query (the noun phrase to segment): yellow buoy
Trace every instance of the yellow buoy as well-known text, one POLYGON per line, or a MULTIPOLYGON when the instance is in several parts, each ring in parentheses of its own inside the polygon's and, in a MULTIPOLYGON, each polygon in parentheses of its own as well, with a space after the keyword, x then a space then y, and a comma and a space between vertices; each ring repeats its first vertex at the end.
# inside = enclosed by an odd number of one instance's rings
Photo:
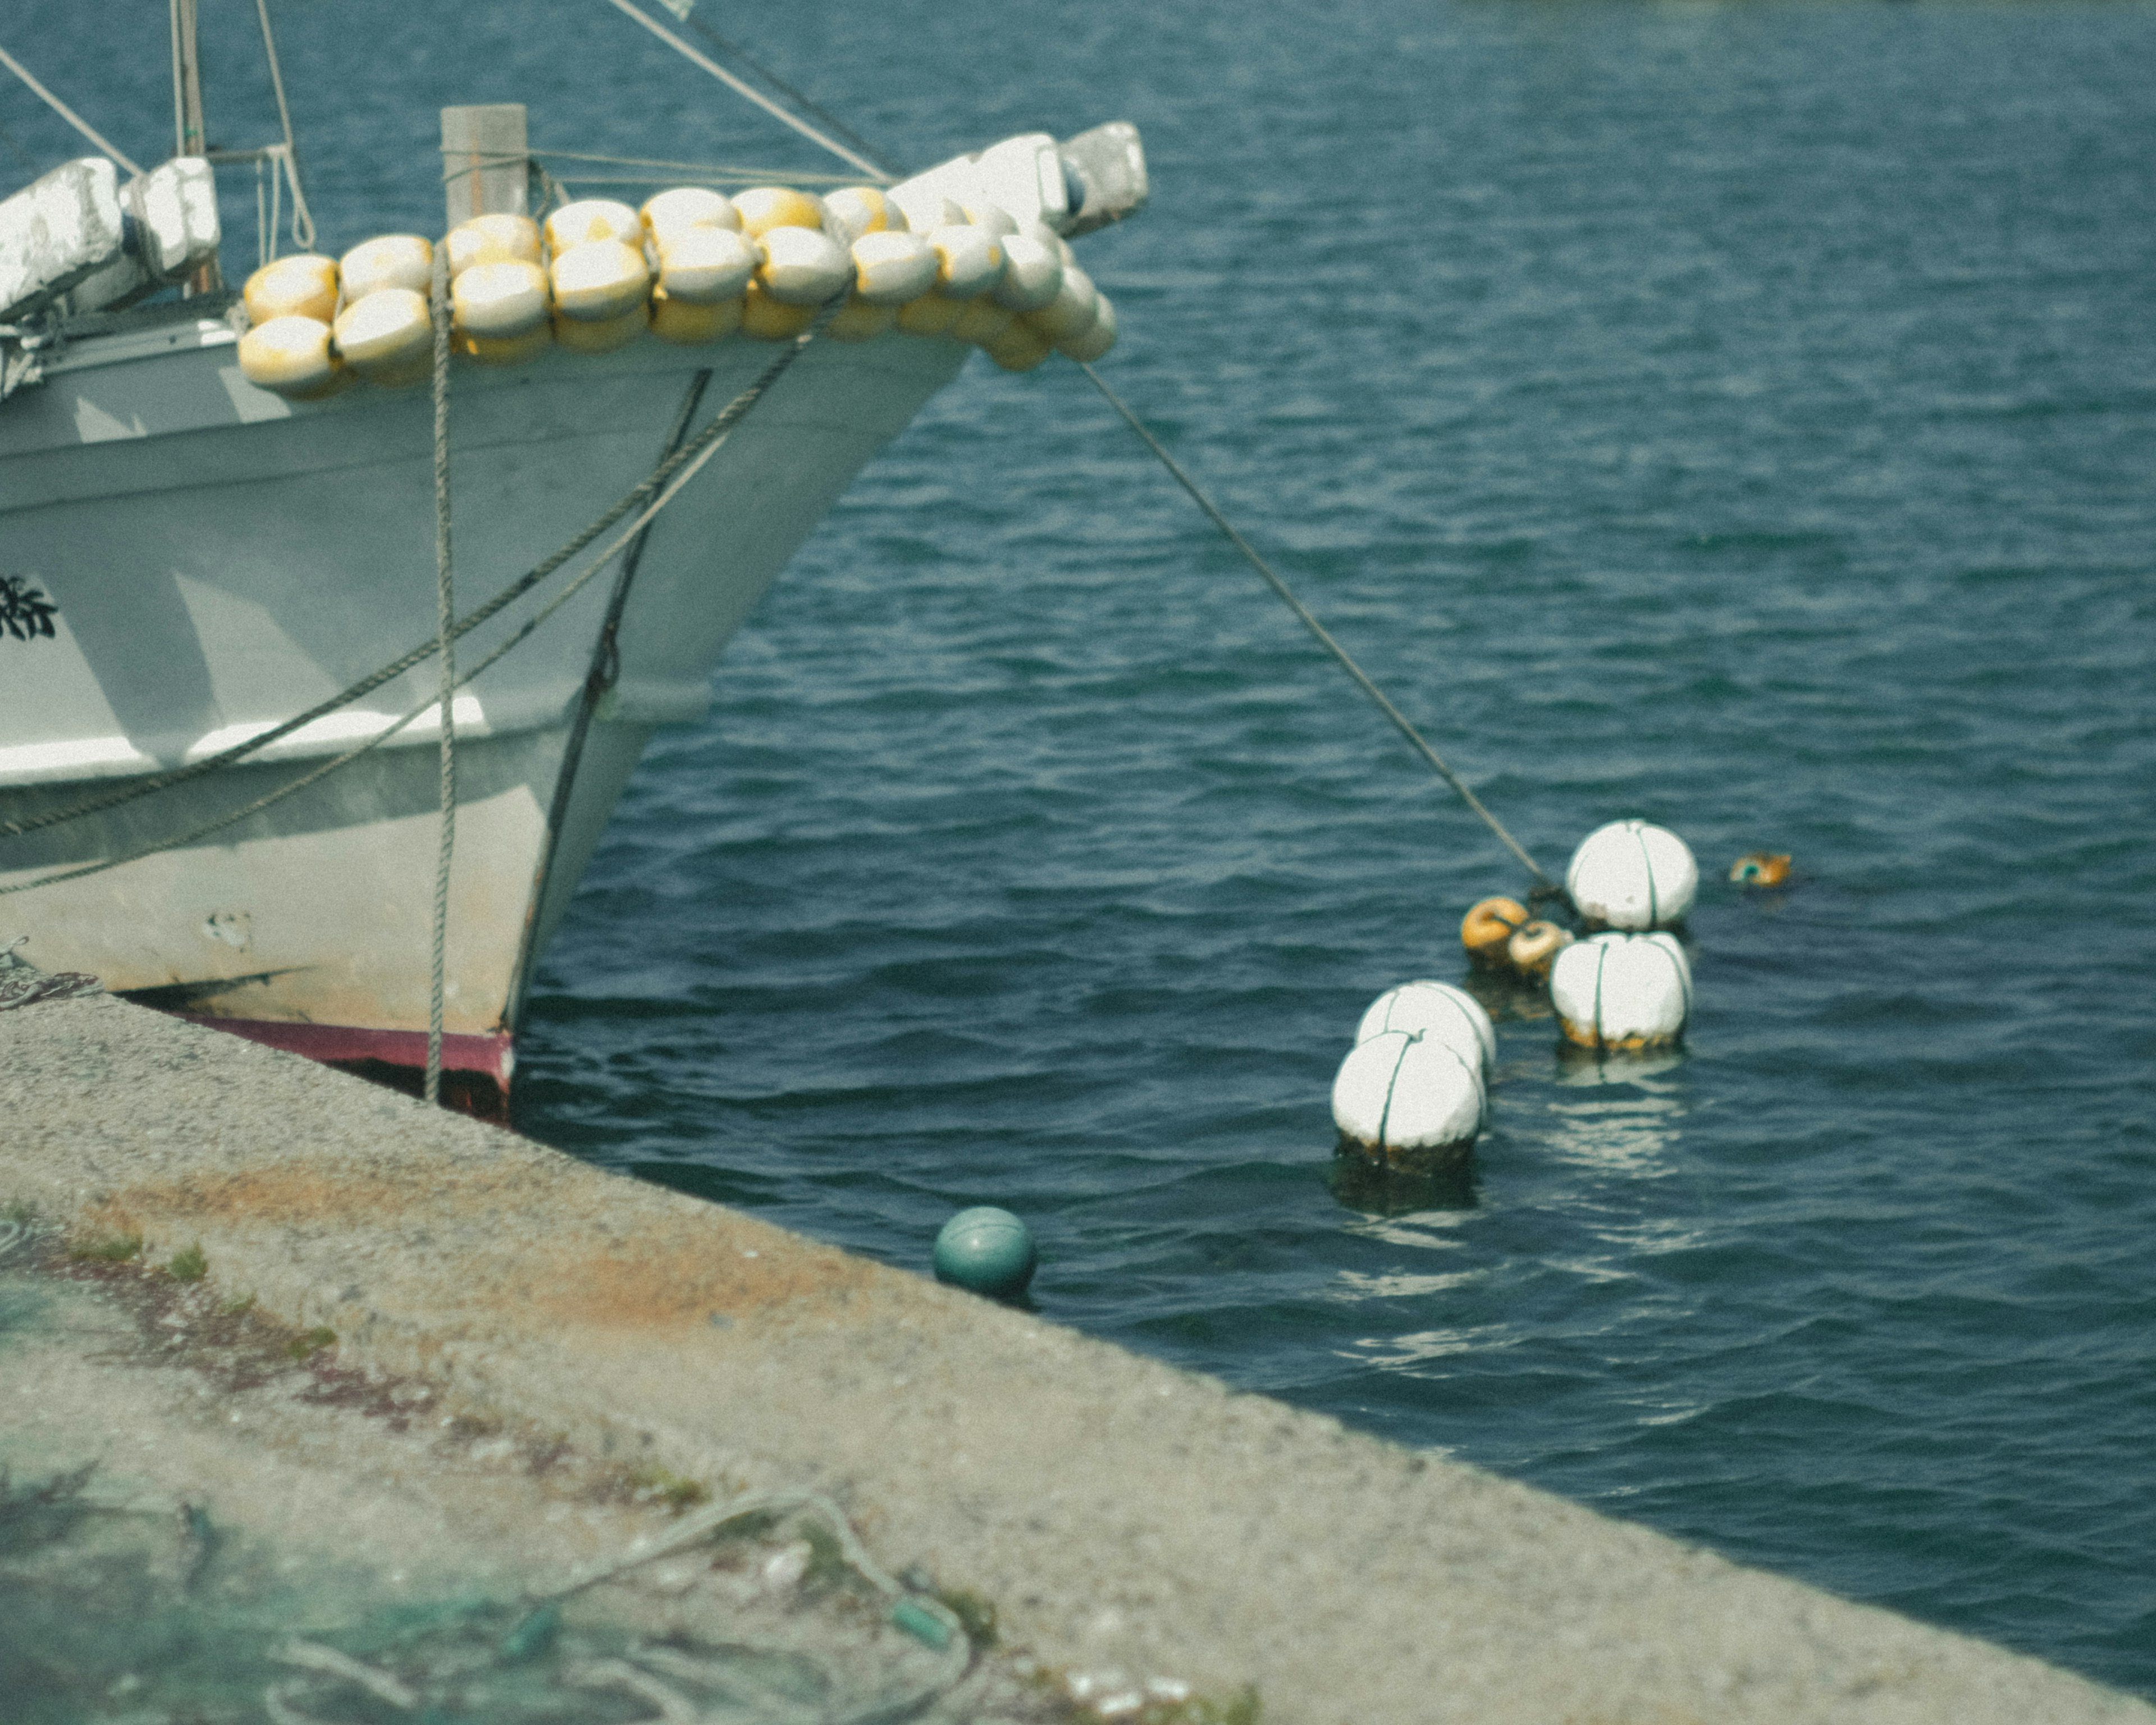
POLYGON ((1055 346, 1071 359, 1088 363, 1104 357, 1114 346, 1119 331, 1114 306, 1107 295, 1096 292, 1095 298, 1095 318, 1091 324, 1079 334, 1057 341, 1055 346))
POLYGON ((1004 254, 994 237, 984 229, 968 224, 953 224, 937 228, 924 237, 939 256, 938 289, 947 295, 956 300, 970 300, 994 288, 1001 280, 1004 267, 1004 254))
POLYGON ((556 252, 549 270, 554 305, 559 316, 572 321, 605 322, 619 319, 642 305, 649 289, 649 274, 642 250, 617 239, 602 238, 556 252))
POLYGON ((742 220, 731 200, 719 193, 700 187, 681 187, 660 193, 644 203, 640 213, 644 233, 660 249, 690 229, 705 228, 740 232, 742 220))
POLYGON ((898 311, 897 327, 905 333, 925 336, 947 336, 965 310, 966 302, 950 299, 939 291, 932 291, 903 305, 898 311))
POLYGON ((239 357, 242 373, 249 382, 291 400, 313 400, 334 393, 349 380, 333 348, 331 326, 320 319, 289 314, 254 326, 239 341, 239 357))
POLYGON ((1019 223, 1011 213, 999 206, 983 200, 964 204, 966 219, 970 224, 983 229, 998 240, 1019 232, 1019 223))
POLYGON ((280 259, 256 270, 248 278, 243 290, 243 300, 250 322, 258 326, 289 315, 308 317, 326 324, 333 321, 337 310, 340 285, 336 264, 327 257, 299 254, 280 259))
POLYGON ((432 244, 422 236, 395 234, 367 240, 344 253, 338 265, 343 295, 347 303, 356 303, 374 292, 388 288, 401 288, 426 295, 430 290, 434 249, 432 244))
POLYGON ((968 302, 949 332, 954 338, 985 347, 1009 331, 1019 315, 985 294, 968 302))
POLYGON ((414 290, 388 287, 346 306, 333 326, 336 347, 345 360, 367 381, 391 388, 405 387, 420 381, 431 372, 433 331, 428 301, 414 290))
POLYGON ((741 329, 745 302, 741 295, 715 302, 694 301, 675 297, 661 287, 652 295, 650 328, 654 336, 681 346, 701 345, 721 340, 741 329))
POLYGON ((1511 968, 1530 978, 1547 977, 1558 954, 1574 941, 1570 932, 1548 921, 1537 920, 1526 923, 1513 932, 1503 948, 1511 968))
POLYGON ((543 320, 536 327, 516 336, 498 338, 479 336, 468 331, 454 331, 452 338, 455 351, 461 357, 480 364, 506 367, 522 364, 537 357, 554 344, 551 322, 543 320))
POLYGON ((822 199, 826 213, 850 244, 869 234, 906 230, 908 225, 904 212, 880 190, 869 187, 849 187, 828 194, 822 199))
POLYGON ((684 230, 660 247, 659 285, 675 300, 712 304, 740 297, 762 261, 756 244, 735 230, 708 227, 684 230))
POLYGON ((453 228, 446 239, 452 277, 483 264, 511 262, 540 264, 542 258, 542 242, 539 224, 526 216, 496 212, 471 218, 453 228))
POLYGON ((1053 302, 1060 288, 1065 267, 1060 253, 1032 236, 1014 232, 1003 237, 999 242, 1005 256, 1005 273, 993 291, 998 302, 1019 312, 1043 310, 1053 302))
POLYGON ((481 339, 501 340, 521 336, 547 324, 551 297, 548 275, 533 262, 504 261, 473 265, 454 277, 450 291, 454 328, 481 339))
POLYGON ((821 231, 825 216, 822 201, 814 196, 787 187, 760 187, 736 194, 732 201, 740 217, 744 232, 752 238, 762 238, 778 228, 797 228, 821 231))
POLYGON ((902 231, 878 231, 855 239, 850 249, 859 296, 872 304, 902 305, 934 287, 941 270, 941 256, 921 237, 902 231))
POLYGON ((833 340, 843 342, 860 342, 871 340, 887 332, 896 326, 899 311, 896 306, 870 302, 856 295, 834 316, 824 331, 833 340))
POLYGON ((1015 372, 1029 372, 1041 364, 1053 350, 1050 344, 1034 330, 1014 317, 1009 327, 984 347, 990 359, 1001 368, 1015 372))
POLYGON ((649 326, 649 306, 640 298, 629 311, 608 319, 574 318, 557 313, 552 325, 554 339, 560 346, 572 352, 590 354, 603 353, 627 346, 638 339, 649 326))
POLYGON ((1732 881, 1749 886, 1774 886, 1786 884, 1789 877, 1791 858, 1788 854, 1751 853, 1740 857, 1732 864, 1727 878, 1732 881))
POLYGON ((1482 964, 1502 965, 1507 962, 1506 950, 1512 934, 1532 919, 1527 907, 1508 898, 1501 896, 1480 901, 1467 912, 1460 926, 1460 940, 1471 959, 1482 964))
POLYGON ((758 285, 777 302, 812 307, 824 304, 850 286, 854 280, 854 265, 847 251, 821 230, 784 225, 770 229, 757 242, 762 258, 756 276, 758 285))
POLYGON ((742 329, 746 335, 769 341, 791 339, 808 329, 814 321, 817 307, 778 301, 765 291, 760 282, 752 282, 745 298, 742 329))
POLYGON ((639 247, 644 236, 643 218, 637 210, 613 199, 586 199, 567 204, 547 217, 544 231, 549 251, 557 255, 584 244, 608 239, 639 247))

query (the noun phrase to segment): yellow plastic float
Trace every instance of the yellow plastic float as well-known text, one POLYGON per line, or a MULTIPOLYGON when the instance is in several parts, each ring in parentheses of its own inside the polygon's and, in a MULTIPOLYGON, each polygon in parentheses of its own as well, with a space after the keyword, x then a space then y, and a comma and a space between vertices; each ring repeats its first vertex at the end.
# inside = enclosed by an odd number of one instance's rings
POLYGON ((341 311, 333 327, 336 347, 345 361, 365 380, 388 388, 408 387, 425 380, 432 371, 433 325, 427 299, 414 290, 389 286, 368 294, 341 311))
POLYGON ((383 289, 400 289, 427 295, 431 286, 434 246, 429 240, 418 235, 399 234, 372 239, 348 250, 339 261, 338 270, 344 300, 347 305, 356 303, 383 289))
POLYGON ((334 349, 331 325, 312 316, 289 315, 270 318, 250 329, 239 341, 239 358, 243 374, 255 385, 294 400, 317 400, 336 393, 352 380, 334 349))
POLYGON ((337 312, 340 290, 337 265, 331 258, 301 254, 278 259, 256 270, 244 285, 243 302, 251 325, 262 325, 285 316, 309 317, 328 326, 337 312))
POLYGON ((1532 920, 1527 907, 1507 897, 1498 896, 1482 900, 1472 906, 1463 919, 1460 931, 1461 942, 1471 960, 1478 964, 1501 968, 1508 962, 1507 949, 1512 935, 1532 920))
POLYGON ((528 217, 505 213, 482 214, 459 223, 446 238, 452 279, 470 269, 489 264, 516 262, 539 264, 542 258, 542 237, 538 223, 528 217))
POLYGON ((906 231, 910 226, 903 211, 880 189, 868 187, 850 187, 829 194, 822 201, 829 224, 838 229, 850 244, 871 234, 906 231))
POLYGON ((742 230, 752 239, 761 239, 776 228, 790 227, 819 231, 824 227, 824 206, 820 198, 788 187, 762 187, 748 189, 735 196, 732 201, 740 218, 742 230))
MULTIPOLYGON (((776 342, 798 336, 834 299, 844 300, 824 326, 833 341, 858 344, 896 331, 977 344, 1005 370, 1030 371, 1055 350, 1086 362, 1105 354, 1116 337, 1115 308, 1075 264, 1064 239, 1039 220, 1021 223, 998 206, 855 186, 819 196, 771 185, 729 196, 701 186, 668 188, 635 208, 611 198, 582 199, 552 212, 543 222, 501 213, 460 222, 444 239, 450 280, 453 350, 459 357, 490 365, 521 364, 557 343, 580 353, 613 351, 650 331, 668 342, 703 346, 737 334, 776 342)), ((251 327, 240 345, 241 371, 252 382, 294 399, 317 399, 359 377, 388 388, 424 382, 432 365, 431 285, 436 243, 413 234, 370 238, 336 259, 310 254, 278 259, 250 275, 242 295, 251 327)))

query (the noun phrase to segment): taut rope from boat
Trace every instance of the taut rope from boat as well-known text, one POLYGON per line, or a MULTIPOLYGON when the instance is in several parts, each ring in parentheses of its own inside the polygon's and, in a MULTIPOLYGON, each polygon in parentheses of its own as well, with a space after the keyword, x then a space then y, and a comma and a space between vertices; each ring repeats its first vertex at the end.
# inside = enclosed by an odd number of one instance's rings
POLYGON ((0 62, 73 128, 132 176, 141 177, 143 170, 100 134, 68 105, 48 89, 4 49, 0 49, 0 62))
POLYGON ((1561 896, 1562 891, 1431 747, 1414 726, 1332 635, 1264 557, 1250 544, 1089 362, 1075 362, 1099 391, 1229 542, 1255 568, 1317 640, 1430 765, 1533 875, 1539 888, 1561 896))
POLYGON ((627 0, 608 0, 610 3, 683 56, 791 129, 882 183, 890 183, 896 177, 869 159, 825 134, 762 93, 679 37, 627 0))
MULTIPOLYGON (((834 300, 762 375, 610 511, 564 550, 457 624, 454 633, 459 637, 561 565, 659 485, 664 487, 629 526, 517 629, 456 680, 466 686, 529 638, 634 541, 721 448, 726 436, 844 305, 844 300, 834 300)), ((190 830, 115 857, 0 888, 0 897, 91 875, 169 850, 185 848, 270 808, 380 747, 436 705, 439 696, 431 694, 374 736, 264 796, 190 830)), ((280 736, 401 674, 436 651, 438 643, 430 641, 389 669, 278 730, 280 736)), ((185 771, 187 778, 231 764, 229 750, 185 771)), ((95 807, 109 807, 142 793, 137 788, 95 807)), ((42 819, 21 824, 21 831, 52 823, 42 819)), ((58 813, 60 818, 92 811, 86 807, 58 813)), ((152 789, 178 782, 180 775, 172 775, 152 789)))
POLYGON ((454 845, 456 785, 454 700, 456 687, 449 410, 450 342, 449 249, 444 245, 434 249, 431 283, 433 448, 438 598, 439 755, 439 838, 431 928, 429 1030, 423 1095, 429 1106, 439 1102, 443 1034, 448 898, 454 845))

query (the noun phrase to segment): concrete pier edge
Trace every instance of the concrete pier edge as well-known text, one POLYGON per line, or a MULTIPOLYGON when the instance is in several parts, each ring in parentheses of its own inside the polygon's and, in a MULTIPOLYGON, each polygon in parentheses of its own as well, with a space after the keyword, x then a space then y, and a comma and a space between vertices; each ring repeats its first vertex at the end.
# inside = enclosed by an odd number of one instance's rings
POLYGON ((841 1502, 886 1567, 911 1565, 996 1604, 1004 1637, 1056 1669, 1173 1677, 1217 1697, 1255 1686, 1270 1725, 1419 1720, 1606 1725, 1830 1722, 2156 1722, 2156 1708, 2049 1666, 1754 1570, 1467 1466, 1409 1451, 692 1199, 590 1168, 561 1153, 244 1040, 99 996, 0 1012, 0 1210, 18 1204, 82 1241, 132 1235, 159 1261, 200 1246, 211 1282, 291 1325, 334 1331, 341 1363, 424 1377, 471 1404, 558 1434, 594 1455, 647 1462, 725 1491, 805 1485, 841 1502))

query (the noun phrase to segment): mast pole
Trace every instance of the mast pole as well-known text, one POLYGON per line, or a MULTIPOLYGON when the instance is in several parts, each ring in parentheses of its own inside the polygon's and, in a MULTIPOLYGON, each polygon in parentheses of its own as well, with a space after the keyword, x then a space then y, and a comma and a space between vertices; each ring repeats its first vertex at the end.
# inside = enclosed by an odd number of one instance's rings
MULTIPOLYGON (((207 153, 206 131, 200 74, 198 31, 198 0, 171 0, 177 157, 202 157, 207 153)), ((189 296, 218 290, 223 285, 218 259, 213 254, 197 268, 182 290, 189 296)))

